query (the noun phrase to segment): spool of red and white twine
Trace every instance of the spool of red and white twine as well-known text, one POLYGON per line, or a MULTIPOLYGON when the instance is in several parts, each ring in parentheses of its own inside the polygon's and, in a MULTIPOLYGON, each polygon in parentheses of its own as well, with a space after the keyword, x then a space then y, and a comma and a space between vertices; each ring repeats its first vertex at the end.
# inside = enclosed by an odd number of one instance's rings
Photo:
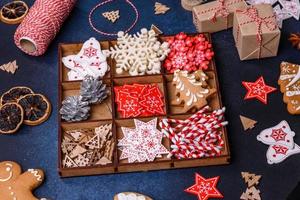
POLYGON ((63 23, 69 15, 73 8, 77 0, 36 0, 34 4, 30 9, 27 15, 17 29, 14 37, 15 43, 21 50, 30 55, 37 56, 44 54, 51 42, 59 31, 63 23))

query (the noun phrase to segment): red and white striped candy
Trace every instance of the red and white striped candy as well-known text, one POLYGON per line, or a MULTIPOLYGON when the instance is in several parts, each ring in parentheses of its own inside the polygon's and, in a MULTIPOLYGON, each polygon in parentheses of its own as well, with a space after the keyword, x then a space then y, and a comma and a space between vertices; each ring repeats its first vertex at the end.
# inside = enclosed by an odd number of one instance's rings
POLYGON ((224 116, 225 108, 213 111, 212 113, 207 113, 210 107, 205 107, 189 118, 185 120, 171 119, 162 119, 160 123, 161 128, 164 135, 168 137, 172 143, 171 146, 171 152, 169 156, 174 156, 179 159, 186 158, 195 158, 210 157, 220 155, 222 149, 224 145, 221 128, 227 125, 227 121, 224 121, 224 116), (171 124, 177 124, 173 128, 171 124))

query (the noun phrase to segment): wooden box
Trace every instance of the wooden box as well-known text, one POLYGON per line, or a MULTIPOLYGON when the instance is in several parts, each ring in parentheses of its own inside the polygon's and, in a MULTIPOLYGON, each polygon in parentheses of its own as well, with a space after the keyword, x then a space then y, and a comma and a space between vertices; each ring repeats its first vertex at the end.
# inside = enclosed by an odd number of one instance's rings
MULTIPOLYGON (((179 159, 163 157, 155 160, 154 162, 134 163, 128 163, 127 160, 119 160, 120 152, 117 148, 117 140, 122 138, 121 126, 133 127, 133 118, 125 119, 121 117, 117 110, 115 99, 115 95, 113 91, 114 86, 136 83, 153 83, 157 84, 164 95, 165 110, 166 114, 152 117, 137 117, 137 119, 147 122, 155 117, 159 119, 168 117, 169 118, 186 119, 194 113, 189 113, 179 114, 179 108, 169 104, 169 100, 174 94, 174 90, 171 85, 173 74, 167 73, 162 66, 161 74, 140 76, 118 75, 115 72, 115 63, 113 59, 108 58, 108 63, 111 67, 110 71, 103 79, 110 91, 109 97, 102 104, 91 106, 91 115, 88 120, 80 122, 67 122, 61 119, 60 114, 58 117, 59 130, 58 137, 58 169, 60 177, 83 176, 87 175, 104 174, 144 171, 193 167, 215 165, 229 164, 230 160, 230 153, 226 128, 222 128, 223 138, 225 143, 220 156, 216 157, 196 159, 179 159), (64 131, 85 128, 93 128, 106 123, 112 123, 113 136, 115 143, 113 157, 113 163, 103 166, 64 168, 62 164, 63 154, 61 146, 64 131)), ((60 59, 64 56, 78 53, 83 44, 59 44, 59 81, 58 85, 59 91, 58 108, 60 108, 62 100, 67 96, 79 94, 80 81, 67 81, 67 75, 68 69, 64 66, 60 59)), ((204 72, 210 77, 209 84, 217 89, 217 93, 210 99, 209 104, 213 109, 222 108, 221 96, 219 88, 218 77, 214 59, 212 60, 208 70, 204 72)), ((117 41, 100 41, 102 50, 114 45, 117 41)), ((166 148, 170 150, 170 142, 168 138, 164 138, 163 143, 166 148)), ((159 39, 163 41, 172 36, 161 36, 159 39)), ((210 34, 205 33, 206 38, 211 42, 210 34)))

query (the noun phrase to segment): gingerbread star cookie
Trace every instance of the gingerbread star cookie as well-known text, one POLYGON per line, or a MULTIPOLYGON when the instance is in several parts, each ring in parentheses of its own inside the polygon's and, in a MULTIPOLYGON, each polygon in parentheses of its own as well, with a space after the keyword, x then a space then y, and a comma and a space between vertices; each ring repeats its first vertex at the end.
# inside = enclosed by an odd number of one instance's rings
POLYGON ((36 200, 40 199, 36 197, 31 192, 43 183, 44 178, 44 174, 42 170, 36 169, 30 169, 26 172, 22 173, 20 165, 14 162, 10 161, 5 161, 0 163, 0 195, 1 199, 6 200, 36 200))

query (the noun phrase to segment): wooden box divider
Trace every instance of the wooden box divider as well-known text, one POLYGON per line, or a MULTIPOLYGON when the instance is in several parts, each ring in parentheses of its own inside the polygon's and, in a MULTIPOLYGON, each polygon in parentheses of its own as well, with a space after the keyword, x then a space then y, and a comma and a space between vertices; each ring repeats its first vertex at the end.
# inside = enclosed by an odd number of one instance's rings
MULTIPOLYGON (((140 84, 157 84, 164 95, 165 110, 165 114, 156 116, 146 117, 139 117, 135 118, 146 122, 154 118, 162 119, 166 117, 180 119, 186 119, 195 112, 181 113, 172 106, 169 100, 173 94, 174 90, 170 89, 172 83, 173 74, 169 73, 162 66, 161 74, 138 76, 131 76, 127 73, 121 75, 115 73, 115 63, 114 59, 108 58, 108 63, 110 66, 110 72, 103 78, 103 82, 110 88, 110 95, 106 103, 110 105, 110 109, 104 108, 102 104, 98 105, 92 105, 91 112, 91 116, 88 120, 81 122, 67 122, 61 119, 60 114, 58 117, 59 128, 58 139, 58 170, 61 177, 83 176, 87 175, 119 173, 167 169, 183 168, 216 165, 228 164, 230 160, 230 152, 226 128, 222 128, 224 143, 224 147, 220 156, 207 158, 195 159, 183 159, 169 158, 165 155, 161 158, 156 158, 154 162, 134 163, 130 163, 126 160, 119 160, 120 152, 117 147, 117 142, 123 135, 121 127, 125 127, 134 128, 133 118, 122 118, 120 114, 117 110, 117 106, 115 102, 115 98, 114 87, 129 84, 139 83, 140 84), (63 168, 62 163, 63 159, 63 154, 61 148, 64 130, 78 129, 83 128, 92 128, 110 122, 112 123, 112 127, 113 137, 115 142, 113 156, 113 163, 103 166, 99 165, 88 167, 63 168), (109 109, 110 114, 107 114, 109 109)), ((82 46, 81 42, 76 44, 59 44, 59 82, 58 87, 59 91, 58 106, 60 109, 61 103, 65 96, 74 95, 79 95, 80 81, 68 81, 67 78, 68 69, 61 63, 61 57, 78 53, 82 46)), ((210 63, 208 70, 204 72, 210 77, 208 84, 217 89, 217 93, 213 95, 208 104, 214 109, 221 108, 222 104, 217 72, 214 59, 210 63)), ((100 41, 102 50, 108 49, 116 44, 116 41, 100 41)), ((163 143, 169 150, 171 143, 168 138, 164 138, 163 143)), ((162 36, 158 39, 164 41, 173 36, 162 36)), ((204 33, 208 40, 211 42, 210 34, 204 33)))

